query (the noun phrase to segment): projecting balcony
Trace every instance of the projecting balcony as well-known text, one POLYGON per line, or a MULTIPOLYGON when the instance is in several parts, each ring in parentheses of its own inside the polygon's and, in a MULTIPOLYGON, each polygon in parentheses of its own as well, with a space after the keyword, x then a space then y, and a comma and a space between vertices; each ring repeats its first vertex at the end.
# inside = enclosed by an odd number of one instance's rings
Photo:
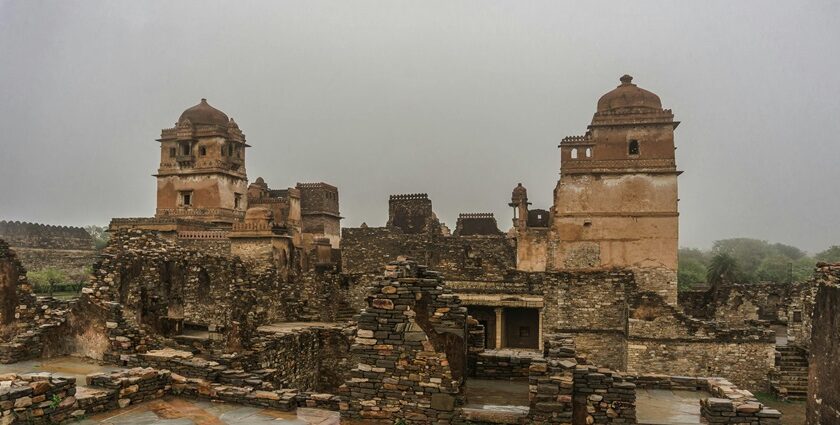
POLYGON ((190 162, 194 162, 195 160, 195 155, 191 154, 180 154, 176 156, 176 161, 179 163, 190 162))

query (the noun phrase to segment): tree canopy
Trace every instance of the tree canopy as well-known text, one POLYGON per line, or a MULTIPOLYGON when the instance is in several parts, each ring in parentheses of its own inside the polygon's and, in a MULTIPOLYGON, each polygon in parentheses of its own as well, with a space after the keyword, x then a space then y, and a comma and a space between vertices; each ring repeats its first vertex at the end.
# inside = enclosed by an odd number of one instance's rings
POLYGON ((679 269, 678 280, 681 290, 704 284, 716 285, 724 282, 735 283, 752 283, 765 281, 786 284, 805 280, 810 277, 817 262, 840 262, 840 245, 835 245, 811 257, 804 251, 794 246, 747 238, 734 238, 716 241, 710 251, 693 248, 680 248, 679 253, 679 269))

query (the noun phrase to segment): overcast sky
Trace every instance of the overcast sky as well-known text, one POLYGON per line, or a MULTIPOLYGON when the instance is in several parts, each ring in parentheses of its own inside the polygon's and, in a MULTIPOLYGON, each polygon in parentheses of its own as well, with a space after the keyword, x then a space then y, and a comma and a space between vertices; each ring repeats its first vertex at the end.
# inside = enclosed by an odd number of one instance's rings
POLYGON ((720 238, 751 237, 792 244, 813 252, 840 243, 840 1, 557 2, 425 1, 57 1, 0 0, 0 218, 69 225, 106 224, 111 217, 152 216, 155 208, 155 173, 160 155, 156 137, 202 97, 237 120, 248 139, 247 173, 251 181, 262 175, 274 189, 323 180, 339 187, 344 226, 385 224, 388 194, 428 192, 440 218, 453 228, 458 212, 494 212, 503 230, 510 228, 509 196, 516 183, 523 182, 536 209, 550 207, 559 169, 557 145, 563 136, 584 133, 599 97, 619 84, 618 76, 629 72, 639 86, 657 93, 682 123, 676 133, 678 168, 686 171, 680 178, 681 246, 707 247, 720 238))

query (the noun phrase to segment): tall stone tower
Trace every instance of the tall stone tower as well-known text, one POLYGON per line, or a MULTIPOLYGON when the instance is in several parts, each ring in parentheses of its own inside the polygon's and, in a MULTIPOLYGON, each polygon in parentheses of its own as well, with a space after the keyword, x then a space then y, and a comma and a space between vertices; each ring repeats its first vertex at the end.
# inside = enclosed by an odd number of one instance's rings
POLYGON ((160 136, 161 154, 160 167, 155 175, 157 179, 157 218, 175 217, 221 224, 229 224, 243 220, 247 204, 247 179, 245 167, 245 153, 247 146, 244 135, 234 121, 221 111, 210 106, 204 98, 200 103, 184 111, 173 128, 163 129, 160 136))
POLYGON ((564 138, 561 143, 561 177, 555 187, 547 270, 577 268, 620 267, 634 269, 640 289, 658 292, 670 302, 676 303, 677 286, 678 216, 677 172, 675 161, 674 131, 678 124, 670 110, 664 109, 658 96, 633 84, 630 75, 624 75, 619 86, 599 99, 596 111, 585 135, 564 138))

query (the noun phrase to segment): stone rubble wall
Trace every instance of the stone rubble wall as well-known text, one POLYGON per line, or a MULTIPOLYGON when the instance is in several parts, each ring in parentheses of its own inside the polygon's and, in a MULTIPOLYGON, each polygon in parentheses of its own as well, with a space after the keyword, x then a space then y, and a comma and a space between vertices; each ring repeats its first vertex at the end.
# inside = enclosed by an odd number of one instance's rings
POLYGON ((22 266, 15 253, 4 241, 0 238, 0 363, 13 363, 46 355, 59 354, 63 349, 58 345, 65 330, 69 313, 76 303, 63 301, 48 297, 35 297, 32 293, 32 289, 26 278, 26 269, 22 266))
POLYGON ((461 385, 466 367, 466 310, 445 286, 439 274, 432 272, 412 261, 396 261, 387 265, 385 274, 371 290, 368 306, 360 313, 355 342, 351 349, 359 361, 342 391, 348 401, 341 405, 342 417, 392 423, 395 418, 402 418, 411 423, 450 423, 457 415, 456 408, 463 404, 461 385))
POLYGON ((725 284, 718 287, 702 290, 680 291, 678 297, 678 305, 689 315, 699 319, 714 320, 735 325, 750 320, 764 320, 778 324, 787 323, 788 301, 796 293, 796 285, 771 282, 760 282, 748 284, 725 284))
POLYGON ((575 417, 583 417, 584 413, 577 414, 577 411, 585 411, 585 422, 593 424, 636 423, 636 403, 635 384, 632 379, 609 369, 585 365, 578 365, 574 371, 574 389, 575 417))
POLYGON ((530 423, 539 425, 546 424, 571 424, 573 420, 574 371, 578 363, 573 336, 566 334, 553 334, 545 336, 543 358, 533 360, 529 368, 529 394, 530 404, 529 417, 530 423))
POLYGON ((256 327, 266 323, 299 319, 301 315, 300 285, 285 281, 274 269, 254 271, 236 257, 216 255, 188 249, 151 231, 121 230, 114 233, 102 256, 95 266, 92 280, 83 290, 83 298, 109 312, 109 337, 115 340, 112 355, 133 354, 158 345, 153 342, 154 336, 173 336, 178 334, 178 326, 206 326, 209 336, 196 347, 204 351, 242 348, 256 333, 256 327), (120 335, 124 331, 130 335, 120 335))
POLYGON ((468 349, 467 358, 467 375, 472 377, 476 376, 476 364, 478 360, 478 356, 485 351, 485 335, 486 331, 483 325, 477 320, 470 316, 467 319, 467 345, 468 349))
POLYGON ((405 234, 399 228, 385 227, 381 228, 342 228, 342 272, 352 274, 364 273, 373 274, 381 273, 383 264, 403 256, 414 258, 441 273, 446 280, 468 280, 501 281, 508 270, 514 269, 516 264, 516 255, 515 242, 503 235, 495 236, 445 236, 435 232, 415 234, 405 234))
POLYGON ((743 387, 761 390, 766 389, 767 375, 774 367, 775 332, 764 322, 744 322, 738 327, 729 327, 719 323, 691 318, 663 300, 658 294, 630 290, 628 294, 629 313, 627 351, 627 370, 631 373, 650 374, 726 376, 743 387))
POLYGON ((632 377, 609 369, 586 364, 586 359, 577 355, 573 336, 569 334, 551 334, 546 337, 543 359, 534 359, 530 367, 529 387, 531 403, 528 423, 539 424, 613 424, 636 424, 636 408, 635 385, 632 377))
POLYGON ((307 391, 334 392, 348 379, 352 368, 350 349, 353 331, 352 327, 316 326, 294 331, 285 332, 262 331, 251 346, 253 363, 262 370, 269 369, 275 370, 272 382, 279 388, 295 388, 307 391))
POLYGON ((808 425, 826 425, 840 423, 840 373, 840 263, 835 264, 819 264, 815 276, 818 288, 814 301, 813 312, 810 323, 812 331, 810 342, 808 393, 806 416, 808 425))

